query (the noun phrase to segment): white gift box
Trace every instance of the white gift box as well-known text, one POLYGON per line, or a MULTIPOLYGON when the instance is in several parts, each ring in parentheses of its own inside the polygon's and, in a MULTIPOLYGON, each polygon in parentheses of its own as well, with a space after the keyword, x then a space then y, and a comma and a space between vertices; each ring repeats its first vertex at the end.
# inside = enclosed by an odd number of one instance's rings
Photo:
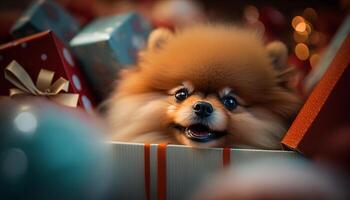
POLYGON ((115 199, 154 199, 181 200, 190 198, 204 180, 220 170, 227 165, 231 167, 240 164, 261 158, 278 158, 303 159, 303 157, 296 153, 291 151, 263 150, 247 149, 197 148, 179 145, 158 145, 154 144, 150 145, 144 144, 113 142, 107 143, 112 146, 113 152, 113 163, 115 171, 114 184, 113 191, 115 199))

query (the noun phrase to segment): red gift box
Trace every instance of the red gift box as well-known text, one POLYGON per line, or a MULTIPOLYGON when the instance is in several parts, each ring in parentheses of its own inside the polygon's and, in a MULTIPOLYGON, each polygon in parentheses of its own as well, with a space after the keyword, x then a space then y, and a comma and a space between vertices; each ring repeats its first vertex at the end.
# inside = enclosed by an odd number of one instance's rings
MULTIPOLYGON (((350 92, 349 88, 350 84, 350 34, 346 33, 347 35, 328 68, 311 93, 283 140, 282 143, 289 148, 300 152, 309 157, 315 158, 321 156, 325 152, 331 148, 343 148, 344 147, 334 147, 335 144, 331 147, 331 142, 334 138, 337 130, 342 127, 350 124, 350 92)), ((347 140, 350 141, 350 134, 347 134, 347 140)))
POLYGON ((5 78, 4 73, 5 68, 14 60, 22 66, 31 78, 34 83, 41 69, 49 70, 54 72, 53 82, 61 77, 67 79, 69 82, 68 92, 72 93, 79 94, 78 105, 88 111, 91 111, 94 104, 94 99, 84 78, 80 71, 80 67, 78 66, 76 61, 70 52, 54 34, 53 32, 47 31, 19 39, 0 46, 0 70, 2 75, 0 77, 0 95, 9 95, 9 89, 16 87, 5 78))

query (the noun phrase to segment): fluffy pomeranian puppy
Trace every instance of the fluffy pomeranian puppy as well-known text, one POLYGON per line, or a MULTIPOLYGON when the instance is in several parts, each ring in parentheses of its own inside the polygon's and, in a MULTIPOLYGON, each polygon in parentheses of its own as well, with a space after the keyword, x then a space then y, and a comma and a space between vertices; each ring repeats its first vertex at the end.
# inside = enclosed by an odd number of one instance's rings
POLYGON ((145 50, 140 53, 139 60, 136 67, 123 71, 115 91, 109 100, 109 108, 107 112, 107 120, 110 127, 112 140, 120 141, 154 143, 169 143, 203 147, 244 147, 268 149, 279 149, 281 140, 300 105, 300 99, 288 86, 287 49, 282 42, 273 42, 265 46, 261 37, 256 32, 242 28, 224 25, 197 25, 174 33, 166 29, 157 29, 151 33, 145 50))

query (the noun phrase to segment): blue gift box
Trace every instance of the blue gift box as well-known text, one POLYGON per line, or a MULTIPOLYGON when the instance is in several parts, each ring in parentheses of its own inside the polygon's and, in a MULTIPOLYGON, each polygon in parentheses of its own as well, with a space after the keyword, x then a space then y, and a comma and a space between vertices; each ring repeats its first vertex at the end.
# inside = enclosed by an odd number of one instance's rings
POLYGON ((111 90, 112 82, 121 68, 125 68, 135 63, 137 58, 138 51, 144 47, 148 36, 151 30, 151 27, 148 21, 139 15, 133 12, 123 14, 114 16, 112 16, 99 18, 88 25, 77 35, 71 40, 70 44, 81 63, 85 72, 95 91, 100 97, 105 97, 111 90))
POLYGON ((40 0, 32 3, 22 16, 18 19, 14 25, 11 30, 11 35, 17 38, 27 36, 36 33, 48 30, 52 30, 65 44, 68 44, 71 39, 77 34, 80 28, 80 24, 67 12, 59 5, 53 1, 47 0, 40 0))

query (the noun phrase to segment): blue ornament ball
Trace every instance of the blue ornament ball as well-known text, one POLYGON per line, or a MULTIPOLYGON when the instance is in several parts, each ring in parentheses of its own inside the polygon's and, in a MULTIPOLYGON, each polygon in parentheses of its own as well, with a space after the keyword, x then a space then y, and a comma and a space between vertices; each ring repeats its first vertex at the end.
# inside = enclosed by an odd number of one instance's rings
POLYGON ((110 150, 104 141, 102 136, 104 131, 95 118, 88 116, 81 111, 56 105, 47 101, 39 100, 35 99, 16 101, 8 99, 0 99, 0 108, 0 199, 49 199, 53 200, 64 199, 103 199, 107 196, 112 177, 111 156, 110 150))

